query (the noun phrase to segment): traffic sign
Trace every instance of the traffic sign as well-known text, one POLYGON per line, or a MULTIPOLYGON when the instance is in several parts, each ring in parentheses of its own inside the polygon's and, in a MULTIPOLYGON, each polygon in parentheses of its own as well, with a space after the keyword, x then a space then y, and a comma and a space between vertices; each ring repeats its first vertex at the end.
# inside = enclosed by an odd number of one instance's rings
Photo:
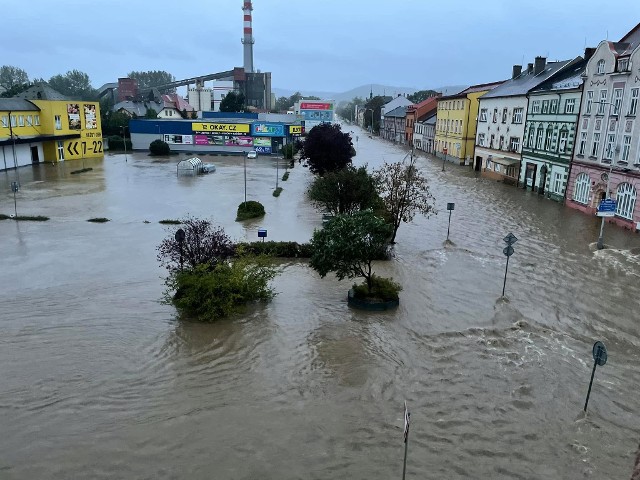
POLYGON ((593 346, 593 357, 598 366, 602 366, 606 364, 608 356, 606 348, 604 344, 600 341, 596 341, 593 346))
POLYGON ((514 252, 513 246, 509 245, 503 249, 503 253, 508 257, 510 257, 514 252))
POLYGON ((15 193, 19 191, 19 186, 18 182, 14 181, 12 181, 11 184, 11 188, 13 193, 15 193))
POLYGON ((514 244, 518 241, 517 237, 514 234, 510 233, 502 239, 502 240, 510 246, 514 244))
POLYGON ((601 201, 598 207, 597 216, 604 217, 614 217, 616 209, 617 206, 616 201, 610 198, 606 198, 601 201))
POLYGON ((455 204, 456 203, 447 203, 447 210, 452 211, 450 210, 454 210, 455 204))

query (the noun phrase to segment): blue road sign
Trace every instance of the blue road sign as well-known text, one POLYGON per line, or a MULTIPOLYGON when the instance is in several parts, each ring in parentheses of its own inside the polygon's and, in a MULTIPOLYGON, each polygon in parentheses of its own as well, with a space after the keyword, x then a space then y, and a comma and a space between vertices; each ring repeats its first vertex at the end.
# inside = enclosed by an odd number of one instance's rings
POLYGON ((610 198, 607 198, 602 200, 598 207, 597 216, 606 217, 611 217, 615 215, 616 207, 616 201, 610 198))

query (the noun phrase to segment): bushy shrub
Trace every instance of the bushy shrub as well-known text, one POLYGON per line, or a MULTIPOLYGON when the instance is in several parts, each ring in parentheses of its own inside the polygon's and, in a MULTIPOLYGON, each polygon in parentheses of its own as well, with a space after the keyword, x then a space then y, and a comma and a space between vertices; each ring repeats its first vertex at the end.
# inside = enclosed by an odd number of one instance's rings
POLYGON ((282 187, 277 187, 273 192, 273 196, 278 198, 283 189, 282 187))
POLYGON ((264 216, 265 214, 264 206, 260 202, 254 201, 249 201, 241 203, 238 207, 236 221, 241 221, 254 218, 258 218, 264 216))
POLYGON ((312 252, 310 244, 300 244, 296 242, 283 242, 267 241, 269 242, 255 241, 257 242, 239 243, 235 246, 237 254, 243 255, 247 254, 252 255, 264 255, 273 257, 290 258, 310 258, 312 252))
POLYGON ((193 269, 175 272, 168 289, 165 293, 165 301, 175 306, 182 315, 202 321, 211 321, 231 315, 242 311, 250 301, 269 301, 275 294, 269 283, 277 273, 275 267, 271 266, 266 259, 245 257, 230 262, 219 262, 212 270, 207 264, 199 265, 193 269), (171 295, 172 290, 177 293, 171 295))
POLYGON ((289 177, 289 172, 287 172, 289 171, 285 172, 282 178, 282 181, 287 181, 289 177))
POLYGON ((358 285, 354 283, 353 287, 354 297, 360 299, 374 298, 383 300, 384 301, 397 301, 399 298, 399 293, 402 289, 402 286, 398 283, 388 278, 373 275, 371 281, 371 294, 368 293, 368 287, 366 281, 358 285))
MULTIPOLYGON (((115 135, 116 136, 110 136, 107 138, 108 140, 109 151, 121 150, 125 150, 125 142, 123 137, 115 135)), ((126 139, 126 150, 132 150, 131 143, 131 139, 126 139)))
POLYGON ((88 222, 97 223, 105 223, 109 221, 109 219, 104 217, 96 217, 87 220, 88 222))
POLYGON ((151 155, 169 155, 170 151, 169 145, 165 142, 161 140, 157 139, 152 142, 149 146, 149 148, 151 155))

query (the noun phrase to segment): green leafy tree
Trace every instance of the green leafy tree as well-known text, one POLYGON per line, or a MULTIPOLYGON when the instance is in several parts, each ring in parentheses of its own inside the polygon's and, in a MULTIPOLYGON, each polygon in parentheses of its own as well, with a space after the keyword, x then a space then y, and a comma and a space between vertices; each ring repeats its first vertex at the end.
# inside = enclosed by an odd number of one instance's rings
MULTIPOLYGON (((128 73, 126 77, 136 79, 138 83, 138 88, 142 90, 160 86, 163 85, 174 82, 175 78, 173 75, 165 71, 156 70, 152 71, 133 71, 128 73)), ((165 92, 175 93, 175 88, 171 89, 161 89, 165 92)))
POLYGON ((440 94, 433 90, 421 90, 413 93, 414 94, 407 95, 407 99, 411 101, 412 103, 417 104, 429 98, 440 94))
POLYGON ((336 109, 337 115, 347 120, 355 121, 355 112, 356 106, 361 108, 364 104, 364 100, 359 97, 354 97, 351 101, 347 102, 340 102, 336 109))
POLYGON ((97 100, 97 91, 92 86, 88 74, 85 73, 78 70, 71 70, 63 75, 59 74, 50 78, 48 82, 49 86, 60 93, 74 100, 97 100))
POLYGON ((381 110, 383 105, 388 102, 387 97, 379 96, 375 96, 367 101, 364 106, 365 110, 364 117, 364 128, 369 130, 369 127, 373 125, 372 129, 374 133, 379 133, 380 128, 381 116, 381 110))
POLYGON ((227 94, 222 100, 219 107, 221 112, 241 112, 245 110, 245 96, 241 93, 232 91, 227 94))
POLYGON ((9 98, 14 97, 18 95, 26 90, 33 85, 30 83, 26 83, 22 84, 18 84, 14 85, 8 89, 0 93, 0 98, 9 98))
POLYGON ((366 165, 356 169, 353 165, 348 165, 344 168, 334 172, 328 172, 321 177, 317 177, 312 183, 308 191, 308 196, 313 203, 334 215, 345 214, 352 214, 358 211, 369 209, 378 210, 383 206, 376 189, 376 181, 367 171, 366 165))
POLYGON ((3 65, 0 69, 0 86, 7 90, 30 83, 26 71, 18 67, 11 66, 7 65, 3 65))
POLYGON ((324 278, 329 272, 334 272, 339 280, 346 278, 364 278, 370 294, 373 281, 373 262, 381 257, 381 253, 385 251, 392 229, 384 220, 378 217, 372 211, 367 210, 348 215, 340 215, 331 220, 322 230, 315 230, 311 242, 313 252, 310 261, 310 266, 324 278))
POLYGON ((412 221, 417 212, 428 218, 433 213, 437 213, 434 208, 434 197, 430 194, 427 178, 417 169, 413 155, 408 163, 404 161, 390 164, 385 162, 383 166, 374 172, 379 194, 384 204, 392 225, 392 234, 390 242, 394 243, 401 222, 407 223, 412 221))
POLYGON ((355 153, 350 135, 341 131, 340 124, 335 124, 323 123, 312 128, 308 133, 302 147, 300 158, 304 160, 312 173, 317 174, 322 176, 327 172, 340 170, 350 164, 355 153))
POLYGON ((158 114, 155 110, 151 108, 147 108, 146 111, 144 119, 156 119, 158 118, 158 114))
POLYGON ((150 143, 149 150, 151 155, 170 155, 170 146, 165 142, 161 140, 157 139, 150 143))

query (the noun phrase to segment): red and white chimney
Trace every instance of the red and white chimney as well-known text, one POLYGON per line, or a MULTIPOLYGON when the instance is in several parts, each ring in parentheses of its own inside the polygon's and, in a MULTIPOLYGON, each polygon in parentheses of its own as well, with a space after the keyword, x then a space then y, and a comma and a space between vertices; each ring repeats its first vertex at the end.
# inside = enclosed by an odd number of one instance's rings
POLYGON ((245 72, 254 73, 253 60, 253 45, 255 42, 252 32, 252 0, 244 0, 243 10, 244 18, 244 26, 243 31, 244 35, 241 41, 244 46, 244 68, 245 72))

